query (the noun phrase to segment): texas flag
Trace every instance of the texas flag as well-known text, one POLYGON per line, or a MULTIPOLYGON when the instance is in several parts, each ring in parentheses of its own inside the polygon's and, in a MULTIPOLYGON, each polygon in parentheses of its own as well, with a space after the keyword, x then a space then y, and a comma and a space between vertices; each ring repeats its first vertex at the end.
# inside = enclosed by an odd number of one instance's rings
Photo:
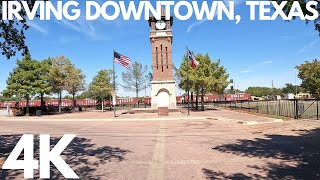
POLYGON ((192 63, 192 68, 195 69, 198 65, 199 64, 198 61, 196 61, 195 57, 194 57, 189 49, 188 50, 188 57, 189 59, 192 63))

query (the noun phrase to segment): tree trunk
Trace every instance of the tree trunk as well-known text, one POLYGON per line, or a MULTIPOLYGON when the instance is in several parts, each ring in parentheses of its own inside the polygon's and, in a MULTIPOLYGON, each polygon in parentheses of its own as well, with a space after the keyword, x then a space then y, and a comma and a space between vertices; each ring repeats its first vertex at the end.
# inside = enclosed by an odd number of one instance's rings
POLYGON ((73 102, 73 112, 75 112, 75 105, 76 107, 75 98, 75 93, 72 94, 73 102))
MULTIPOLYGON (((138 91, 139 93, 138 89, 138 85, 136 80, 136 98, 138 98, 138 91)), ((139 100, 137 103, 138 109, 139 107, 139 100)))
POLYGON ((138 85, 136 80, 136 98, 138 98, 138 85))
POLYGON ((196 110, 198 110, 198 100, 199 94, 200 93, 196 92, 196 110))
MULTIPOLYGON (((193 92, 191 92, 191 108, 195 107, 194 106, 193 101, 194 98, 193 97, 193 92)), ((189 99, 189 101, 190 101, 190 100, 189 99)))
MULTIPOLYGON (((102 108, 102 112, 104 112, 104 99, 102 98, 101 106, 102 108)), ((111 102, 110 101, 110 103, 111 103, 111 102)))
POLYGON ((26 116, 27 116, 31 115, 29 113, 29 94, 27 94, 26 97, 26 116))
POLYGON ((202 87, 201 96, 201 111, 204 111, 204 91, 202 87))
POLYGON ((40 106, 42 112, 43 110, 44 112, 44 93, 40 93, 41 107, 40 106))
POLYGON ((58 99, 59 97, 58 102, 59 115, 60 113, 61 115, 61 105, 62 97, 62 93, 61 90, 58 94, 58 99))
POLYGON ((109 102, 110 112, 112 109, 112 104, 111 106, 112 97, 110 93, 109 102))

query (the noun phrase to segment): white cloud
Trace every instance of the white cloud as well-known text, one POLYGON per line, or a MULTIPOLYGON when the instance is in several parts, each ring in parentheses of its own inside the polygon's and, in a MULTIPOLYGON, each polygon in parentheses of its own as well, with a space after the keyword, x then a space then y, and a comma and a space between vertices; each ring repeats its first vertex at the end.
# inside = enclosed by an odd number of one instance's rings
POLYGON ((82 19, 78 19, 76 22, 80 29, 80 31, 91 38, 97 38, 98 36, 94 27, 91 23, 92 22, 86 21, 83 17, 82 19))
POLYGON ((263 61, 247 67, 245 70, 240 71, 240 74, 253 72, 253 69, 257 68, 257 67, 265 65, 270 64, 274 61, 271 60, 265 60, 267 61, 263 61))
MULTIPOLYGON (((208 21, 207 17, 205 18, 200 21, 195 22, 188 26, 187 31, 188 34, 194 27, 199 26, 203 23, 207 21, 208 21)), ((223 0, 224 4, 228 7, 229 7, 229 1, 233 1, 234 3, 235 8, 238 5, 243 3, 245 1, 241 0, 223 0)), ((215 16, 216 16, 217 13, 217 9, 216 9, 214 17, 215 16)), ((209 6, 210 8, 210 5, 209 6)))
POLYGON ((72 30, 85 35, 86 36, 90 38, 90 40, 106 40, 107 38, 103 36, 98 35, 96 29, 92 23, 88 21, 85 20, 85 17, 82 17, 74 21, 70 21, 66 20, 56 21, 56 23, 62 26, 67 29, 72 30))
POLYGON ((300 50, 299 49, 297 53, 300 54, 304 53, 311 50, 319 43, 319 39, 317 37, 316 39, 312 41, 307 44, 302 48, 300 50))
POLYGON ((240 73, 248 73, 253 71, 251 70, 242 70, 244 71, 240 71, 240 73))
POLYGON ((281 40, 285 40, 285 41, 294 39, 295 37, 296 36, 286 35, 281 35, 280 38, 281 40))
POLYGON ((189 33, 192 29, 193 28, 197 26, 199 26, 203 23, 209 20, 206 18, 200 21, 198 21, 188 26, 187 33, 189 33))
POLYGON ((82 31, 79 29, 81 28, 67 20, 62 20, 60 21, 56 21, 56 23, 57 23, 64 26, 65 28, 77 31, 78 32, 82 31))
POLYGON ((47 30, 36 23, 31 21, 28 21, 27 24, 28 25, 33 29, 34 29, 43 34, 47 35, 48 33, 48 31, 47 30))
POLYGON ((267 60, 269 61, 265 61, 260 64, 268 64, 272 63, 272 60, 267 60))

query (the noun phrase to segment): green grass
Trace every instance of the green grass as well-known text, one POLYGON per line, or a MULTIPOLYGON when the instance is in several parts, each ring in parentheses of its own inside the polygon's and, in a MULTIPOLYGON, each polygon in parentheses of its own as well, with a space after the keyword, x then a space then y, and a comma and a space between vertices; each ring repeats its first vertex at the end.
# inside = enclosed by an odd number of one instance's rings
MULTIPOLYGON (((277 101, 263 101, 239 102, 235 103, 235 102, 220 103, 220 104, 215 103, 213 104, 217 107, 223 108, 240 109, 243 111, 247 111, 255 113, 272 115, 277 116, 292 118, 296 117, 295 116, 295 106, 294 101, 286 100, 279 100, 277 101)), ((299 113, 300 118, 305 119, 317 119, 317 108, 319 113, 320 113, 320 108, 319 110, 318 102, 315 100, 308 101, 300 100, 298 101, 299 113)))

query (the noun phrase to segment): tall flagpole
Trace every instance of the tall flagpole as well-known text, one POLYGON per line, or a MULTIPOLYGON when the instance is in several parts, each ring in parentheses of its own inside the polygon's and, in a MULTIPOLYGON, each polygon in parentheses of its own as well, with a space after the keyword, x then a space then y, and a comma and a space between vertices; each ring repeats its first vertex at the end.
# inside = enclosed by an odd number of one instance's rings
POLYGON ((113 97, 114 95, 113 99, 114 113, 114 117, 116 117, 116 91, 115 76, 115 65, 114 56, 115 52, 113 49, 113 97))
POLYGON ((189 56, 188 51, 188 47, 186 47, 187 64, 187 87, 188 101, 188 116, 190 116, 190 97, 189 93, 190 95, 190 91, 189 76, 189 58, 188 54, 189 56))

